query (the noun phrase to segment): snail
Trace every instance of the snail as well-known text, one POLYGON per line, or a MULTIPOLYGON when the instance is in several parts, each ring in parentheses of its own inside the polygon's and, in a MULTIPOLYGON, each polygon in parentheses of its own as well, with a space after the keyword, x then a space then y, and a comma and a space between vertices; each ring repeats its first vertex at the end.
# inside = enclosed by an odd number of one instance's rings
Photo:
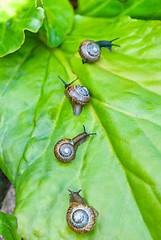
POLYGON ((92 230, 96 222, 96 217, 98 216, 98 212, 92 207, 87 205, 86 202, 79 194, 81 190, 77 191, 79 192, 74 192, 70 190, 68 190, 70 193, 70 205, 67 211, 66 217, 68 225, 74 231, 78 233, 84 233, 88 232, 92 230))
POLYGON ((101 47, 105 47, 112 51, 112 46, 116 46, 120 47, 121 46, 111 43, 114 41, 120 38, 117 38, 110 41, 99 41, 95 42, 91 40, 88 40, 82 41, 79 47, 79 51, 78 49, 80 55, 83 60, 82 59, 83 64, 89 62, 96 62, 100 57, 101 51, 101 47))
POLYGON ((68 139, 66 138, 59 140, 56 144, 54 148, 54 152, 55 156, 59 161, 64 162, 68 162, 74 159, 76 154, 77 149, 79 145, 86 141, 87 137, 91 135, 96 135, 96 133, 87 133, 84 125, 83 124, 84 132, 78 135, 72 139, 68 139))
POLYGON ((68 84, 66 84, 66 83, 63 79, 58 76, 60 80, 64 83, 65 87, 65 94, 69 100, 73 108, 73 111, 75 116, 79 116, 82 111, 82 106, 90 101, 90 96, 89 92, 87 88, 81 85, 72 85, 71 87, 71 84, 77 80, 77 79, 68 84))

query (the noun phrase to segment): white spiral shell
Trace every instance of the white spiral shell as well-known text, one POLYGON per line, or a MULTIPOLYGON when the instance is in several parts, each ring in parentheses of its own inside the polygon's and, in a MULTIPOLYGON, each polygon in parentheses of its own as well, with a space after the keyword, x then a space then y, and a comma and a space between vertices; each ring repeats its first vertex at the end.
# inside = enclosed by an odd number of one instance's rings
POLYGON ((80 233, 84 233, 88 232, 92 230, 95 224, 96 220, 97 212, 94 208, 89 206, 85 204, 76 203, 76 202, 72 204, 71 204, 67 212, 66 219, 67 217, 67 222, 70 228, 74 231, 80 233))
POLYGON ((79 53, 82 59, 88 62, 95 62, 100 58, 101 50, 99 45, 95 42, 91 40, 86 40, 82 42, 79 47, 79 53))

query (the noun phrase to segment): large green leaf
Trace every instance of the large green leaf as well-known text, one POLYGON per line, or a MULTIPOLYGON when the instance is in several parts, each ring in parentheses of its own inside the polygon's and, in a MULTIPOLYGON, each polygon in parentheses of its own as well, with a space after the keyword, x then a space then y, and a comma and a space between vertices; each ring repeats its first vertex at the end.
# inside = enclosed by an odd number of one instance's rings
POLYGON ((74 18, 74 14, 73 9, 69 1, 70 0, 54 0, 56 1, 48 0, 43 0, 44 11, 45 15, 45 26, 47 33, 48 45, 52 47, 55 47, 60 45, 64 40, 67 34, 71 31, 73 23, 74 18))
POLYGON ((21 240, 20 236, 17 233, 17 225, 16 218, 14 216, 0 212, 0 235, 1 235, 7 240, 21 240))
POLYGON ((19 51, 0 60, 0 92, 1 100, 0 119, 0 164, 6 174, 16 187, 16 208, 15 213, 18 219, 18 230, 21 236, 27 239, 58 240, 56 239, 73 240, 77 239, 94 240, 102 239, 119 240, 153 239, 160 240, 161 230, 160 223, 161 219, 160 196, 161 179, 160 175, 161 165, 161 154, 160 150, 161 140, 161 96, 159 90, 161 86, 160 54, 159 49, 161 24, 156 21, 147 23, 143 21, 132 20, 126 17, 117 21, 102 19, 95 21, 91 18, 76 16, 74 27, 72 32, 60 49, 49 49, 35 38, 29 36, 24 45, 19 51), (66 222, 66 212, 69 205, 69 199, 68 188, 74 190, 82 189, 82 196, 86 198, 87 202, 98 210, 99 214, 95 228, 89 233, 81 235, 71 231, 66 222), (95 64, 83 64, 77 52, 72 59, 72 69, 65 58, 77 50, 81 40, 89 38, 96 40, 105 39, 109 40, 116 37, 122 38, 117 42, 122 46, 110 52, 106 49, 102 49, 101 59, 95 64), (58 75, 68 82, 76 78, 72 71, 79 77, 81 83, 88 88, 92 96, 91 103, 85 106, 82 113, 79 117, 74 117, 69 100, 63 95, 64 87, 59 79, 58 75), (52 152, 56 142, 63 137, 72 138, 83 131, 83 123, 86 127, 88 132, 96 132, 98 136, 92 136, 78 148, 75 160, 67 164, 59 163, 52 152), (103 31, 106 27, 107 31, 103 31))
POLYGON ((24 41, 25 37, 24 30, 28 30, 32 32, 37 32, 41 25, 42 25, 43 15, 43 9, 39 7, 37 9, 33 0, 14 1, 14 2, 10 0, 8 1, 2 1, 4 0, 0 1, 0 57, 9 53, 13 52, 19 48, 20 48, 24 41))
POLYGON ((124 15, 128 15, 135 18, 144 19, 161 19, 161 4, 160 0, 124 0, 105 0, 107 1, 101 0, 94 0, 96 1, 91 0, 85 1, 87 0, 79 0, 79 6, 76 12, 82 15, 98 17, 107 17, 109 18, 124 15))

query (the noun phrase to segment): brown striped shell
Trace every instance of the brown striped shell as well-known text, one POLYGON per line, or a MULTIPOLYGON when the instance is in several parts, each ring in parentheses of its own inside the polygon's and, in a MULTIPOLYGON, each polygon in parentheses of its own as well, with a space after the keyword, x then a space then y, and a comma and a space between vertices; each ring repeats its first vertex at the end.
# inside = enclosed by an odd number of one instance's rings
POLYGON ((90 100, 90 96, 89 92, 87 88, 81 85, 70 85, 70 86, 66 88, 65 94, 72 103, 77 104, 83 105, 89 102, 90 100))
POLYGON ((79 47, 79 51, 78 49, 80 55, 82 59, 88 62, 95 62, 100 58, 101 50, 100 46, 95 42, 91 40, 86 40, 82 42, 79 47))
POLYGON ((78 202, 73 202, 68 209, 66 217, 69 227, 74 231, 80 233, 84 233, 88 232, 92 230, 96 222, 96 217, 98 214, 96 210, 92 207, 91 207, 86 204, 76 203, 78 202))
POLYGON ((76 150, 74 144, 71 140, 72 139, 68 139, 64 138, 64 139, 58 141, 55 146, 54 148, 54 152, 55 156, 59 161, 64 162, 68 162, 74 159, 76 154, 76 150))

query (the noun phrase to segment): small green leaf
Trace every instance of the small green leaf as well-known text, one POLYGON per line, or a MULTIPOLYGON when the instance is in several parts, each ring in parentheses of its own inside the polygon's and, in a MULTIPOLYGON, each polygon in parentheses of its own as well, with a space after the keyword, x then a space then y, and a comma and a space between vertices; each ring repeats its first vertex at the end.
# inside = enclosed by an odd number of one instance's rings
POLYGON ((54 47, 59 46, 64 40, 67 34, 71 31, 73 23, 74 17, 74 12, 72 7, 69 1, 67 0, 54 0, 56 1, 48 0, 43 0, 44 9, 45 17, 45 27, 47 32, 48 44, 49 46, 54 47))
POLYGON ((21 240, 20 236, 17 233, 17 222, 15 217, 11 215, 0 212, 0 235, 1 235, 7 240, 21 240))
POLYGON ((22 1, 21 3, 17 4, 17 2, 12 2, 8 1, 1 3, 1 5, 6 7, 0 10, 1 17, 0 18, 0 57, 1 57, 7 54, 15 51, 19 48, 20 48, 24 41, 25 35, 23 30, 27 30, 33 32, 37 32, 42 24, 43 16, 43 9, 39 7, 37 8, 36 9, 34 1, 30 0, 25 0, 27 1, 22 1))
POLYGON ((160 0, 131 0, 127 0, 123 1, 119 0, 110 0, 106 1, 102 0, 94 0, 96 1, 90 0, 89 1, 83 0, 79 0, 78 8, 76 12, 79 14, 88 16, 97 17, 105 17, 110 18, 119 16, 126 15, 130 16, 134 18, 145 19, 161 19, 161 15, 160 0))

